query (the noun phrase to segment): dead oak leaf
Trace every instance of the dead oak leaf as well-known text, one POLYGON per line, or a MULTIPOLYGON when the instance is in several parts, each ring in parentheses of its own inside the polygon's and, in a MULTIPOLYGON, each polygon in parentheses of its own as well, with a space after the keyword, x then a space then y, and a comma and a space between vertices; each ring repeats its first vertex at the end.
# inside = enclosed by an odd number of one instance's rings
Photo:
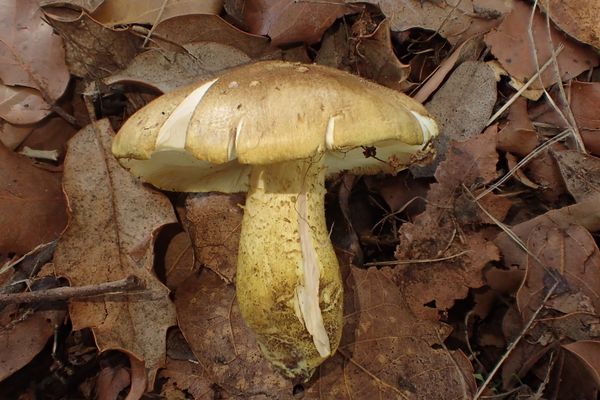
POLYGON ((54 257, 55 274, 68 278, 72 286, 79 286, 112 281, 135 275, 144 282, 146 290, 140 293, 87 301, 71 301, 70 314, 74 329, 92 328, 99 351, 114 349, 124 351, 144 363, 151 384, 156 370, 164 364, 166 329, 175 324, 175 310, 169 298, 168 290, 153 274, 153 238, 156 231, 163 225, 176 222, 171 205, 165 196, 144 186, 119 165, 110 152, 113 133, 108 120, 102 120, 81 130, 70 140, 64 166, 64 190, 68 198, 71 212, 70 224, 60 239, 54 257))
POLYGON ((20 255, 26 254, 41 244, 53 241, 60 235, 67 223, 66 201, 61 188, 61 174, 47 171, 35 166, 29 158, 18 155, 0 144, 0 261, 4 261, 5 257, 10 253, 20 255))
POLYGON ((5 85, 29 87, 40 91, 46 101, 54 101, 61 97, 67 86, 70 77, 65 60, 65 54, 61 38, 53 32, 52 28, 42 19, 43 15, 35 0, 5 0, 0 3, 0 81, 5 85))

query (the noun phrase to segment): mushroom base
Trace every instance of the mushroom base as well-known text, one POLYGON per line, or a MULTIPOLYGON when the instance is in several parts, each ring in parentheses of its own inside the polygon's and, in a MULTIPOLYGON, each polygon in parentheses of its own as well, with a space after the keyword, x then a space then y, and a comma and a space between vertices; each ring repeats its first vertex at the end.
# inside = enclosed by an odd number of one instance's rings
POLYGON ((316 367, 335 352, 340 341, 343 323, 343 287, 338 263, 325 222, 324 203, 324 168, 318 160, 300 160, 270 165, 253 167, 242 225, 237 270, 237 298, 243 318, 255 335, 263 353, 280 372, 290 378, 309 379, 316 367))

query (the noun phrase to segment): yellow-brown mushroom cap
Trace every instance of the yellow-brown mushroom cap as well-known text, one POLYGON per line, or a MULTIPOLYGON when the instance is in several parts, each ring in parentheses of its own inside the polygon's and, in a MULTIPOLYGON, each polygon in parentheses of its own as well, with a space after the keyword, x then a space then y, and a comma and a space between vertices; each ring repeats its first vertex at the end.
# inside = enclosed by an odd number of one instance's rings
POLYGON ((437 126, 422 105, 405 95, 342 71, 328 67, 276 61, 266 61, 234 68, 226 71, 216 78, 179 89, 158 98, 129 118, 113 140, 113 152, 122 164, 143 180, 163 189, 179 191, 241 191, 246 190, 250 165, 267 164, 311 157, 323 153, 330 173, 346 170, 362 173, 392 172, 400 169, 410 161, 410 156, 423 148, 437 132, 437 126), (365 154, 363 147, 375 147, 375 154, 365 154))

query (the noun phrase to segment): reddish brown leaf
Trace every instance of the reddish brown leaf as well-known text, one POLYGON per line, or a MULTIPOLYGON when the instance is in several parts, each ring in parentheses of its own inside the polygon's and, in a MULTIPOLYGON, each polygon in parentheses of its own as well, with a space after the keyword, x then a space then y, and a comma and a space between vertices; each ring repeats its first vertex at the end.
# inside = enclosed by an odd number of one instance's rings
POLYGON ((39 90, 47 101, 56 100, 63 95, 69 80, 69 72, 65 63, 65 55, 61 38, 53 33, 52 29, 42 18, 42 14, 36 0, 5 0, 0 3, 0 81, 6 85, 25 86, 39 90))
POLYGON ((65 45, 67 64, 71 73, 76 76, 97 79, 107 76, 125 67, 139 51, 143 39, 133 34, 130 29, 114 30, 104 27, 84 13, 74 15, 61 9, 53 9, 46 12, 49 22, 65 41, 65 45))
POLYGON ((124 351, 143 362, 152 384, 156 370, 164 364, 166 329, 175 323, 175 310, 169 299, 168 291, 153 274, 153 234, 164 224, 175 222, 171 205, 165 196, 142 185, 128 172, 120 167, 111 152, 111 141, 113 133, 108 120, 102 120, 81 130, 69 143, 69 148, 65 160, 64 189, 69 199, 71 217, 69 226, 60 239, 54 258, 55 274, 67 277, 72 285, 86 285, 122 279, 130 275, 137 275, 144 283, 148 290, 122 298, 108 298, 91 301, 72 301, 69 307, 74 330, 91 327, 98 347, 101 351, 113 349, 124 351))
POLYGON ((166 248, 164 266, 165 264, 165 278, 167 287, 174 292, 187 278, 194 273, 194 257, 192 243, 187 232, 180 232, 171 238, 166 248))
POLYGON ((529 118, 527 106, 527 99, 520 97, 509 107, 509 113, 507 118, 508 122, 499 132, 498 145, 498 149, 504 151, 516 154, 522 157, 526 156, 538 146, 538 139, 537 134, 529 118))
POLYGON ((0 120, 0 142, 9 149, 13 150, 20 145, 31 132, 33 130, 33 126, 29 125, 24 126, 14 125, 9 123, 5 121, 0 120))
POLYGON ((0 83, 0 117, 10 123, 18 125, 35 123, 41 120, 51 113, 51 107, 43 98, 39 91, 25 87, 17 87, 7 86, 0 83))
MULTIPOLYGON (((485 41, 491 47, 492 52, 510 75, 522 82, 526 82, 536 73, 535 52, 529 40, 528 31, 531 8, 525 1, 515 1, 513 10, 494 31, 487 35, 485 41)), ((575 77, 584 71, 598 65, 600 58, 593 50, 565 36, 555 28, 551 26, 551 33, 547 32, 545 19, 537 9, 533 19, 533 35, 539 66, 543 65, 550 57, 554 48, 561 42, 565 47, 557 58, 561 79, 565 81, 575 77)), ((552 65, 541 74, 544 87, 548 87, 557 82, 552 65)), ((530 89, 541 89, 540 81, 536 80, 531 84, 530 89)))
POLYGON ((18 319, 8 322, 5 320, 8 314, 12 314, 10 309, 5 309, 2 317, 3 323, 3 328, 0 332, 0 382, 27 364, 45 347, 49 339, 54 335, 56 326, 60 325, 65 315, 64 311, 53 310, 39 311, 35 312, 28 316, 24 316, 18 315, 18 319))
POLYGON ((598 22, 600 19, 600 10, 594 2, 590 2, 586 0, 572 0, 567 2, 557 0, 541 1, 540 5, 553 21, 560 29, 581 42, 586 43, 596 48, 600 48, 600 26, 598 22))
POLYGON ((600 387, 600 341, 579 341, 567 345, 563 345, 563 347, 576 356, 582 363, 585 367, 591 373, 596 385, 600 387))
POLYGON ((600 294, 598 290, 600 286, 600 253, 590 233, 582 227, 573 225, 563 229, 555 227, 542 225, 532 230, 527 241, 527 246, 530 252, 527 257, 527 267, 525 280, 517 293, 517 304, 524 320, 528 320, 533 313, 541 304, 544 297, 553 285, 558 284, 550 301, 546 303, 546 307, 565 313, 580 312, 594 312, 600 309, 600 294))
POLYGON ((20 156, 0 145, 0 188, 2 195, 0 199, 0 259, 4 259, 9 253, 21 255, 26 254, 40 244, 49 242, 56 239, 67 224, 66 203, 61 187, 61 174, 51 172, 35 167, 27 157, 20 156))
POLYGON ((251 33, 270 36, 273 45, 280 45, 299 42, 304 42, 311 44, 318 42, 327 28, 338 18, 353 10, 341 0, 333 0, 326 2, 314 3, 291 0, 251 0, 245 2, 243 12, 243 21, 248 27, 251 33))

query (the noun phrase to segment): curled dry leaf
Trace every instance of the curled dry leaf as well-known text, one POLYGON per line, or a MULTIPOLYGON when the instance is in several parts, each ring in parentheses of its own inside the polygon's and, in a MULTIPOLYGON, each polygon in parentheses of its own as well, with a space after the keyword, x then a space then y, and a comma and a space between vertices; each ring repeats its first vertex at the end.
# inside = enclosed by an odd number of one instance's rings
POLYGON ((130 0, 126 1, 116 0, 104 0, 102 3, 91 15, 95 20, 107 26, 112 27, 116 25, 137 24, 147 24, 154 25, 163 20, 181 15, 198 14, 219 14, 222 7, 223 0, 205 0, 201 1, 191 0, 130 0))
POLYGON ((560 29, 581 42, 586 43, 600 50, 600 26, 597 21, 600 21, 600 10, 595 3, 584 0, 572 0, 567 2, 556 0, 547 0, 539 3, 543 10, 549 15, 552 20, 560 29))
POLYGON ((440 134, 434 141, 436 149, 436 161, 424 167, 416 166, 411 168, 412 173, 419 177, 426 176, 432 176, 437 166, 443 160, 452 140, 457 141, 463 141, 481 133, 485 128, 493 110, 497 95, 495 78, 492 70, 486 64, 481 62, 467 61, 456 68, 441 88, 436 92, 431 101, 426 104, 427 109, 435 118, 440 129, 440 134))
POLYGON ((181 16, 167 19, 159 23, 156 27, 153 34, 153 39, 157 41, 163 47, 168 45, 167 41, 175 43, 181 46, 188 43, 197 42, 213 42, 237 48, 252 58, 257 58, 265 55, 270 47, 269 39, 262 36, 249 34, 234 27, 217 15, 183 15, 181 16))
POLYGON ((242 12, 244 24, 248 27, 248 31, 254 34, 267 35, 271 38, 272 44, 279 45, 301 42, 312 44, 320 41, 325 30, 331 26, 336 19, 354 10, 342 0, 333 0, 316 4, 309 2, 303 2, 292 0, 249 0, 244 3, 242 12))
MULTIPOLYGON (((403 296, 386 272, 373 269, 365 271, 354 268, 347 282, 345 328, 338 354, 321 366, 310 383, 306 384, 304 399, 406 398, 417 399, 440 399, 470 397, 475 389, 470 363, 461 352, 434 347, 448 335, 448 327, 436 322, 418 319, 410 310, 403 296)), ((281 377, 262 356, 251 334, 242 322, 235 299, 234 289, 211 271, 206 270, 190 280, 177 292, 176 303, 181 328, 203 368, 197 380, 210 382, 211 391, 222 390, 221 395, 242 398, 260 393, 268 398, 292 398, 293 383, 281 377)))
POLYGON ((133 34, 130 29, 115 30, 107 28, 95 21, 86 13, 76 14, 60 12, 63 9, 53 9, 45 11, 49 22, 64 40, 67 63, 70 72, 77 77, 92 79, 100 79, 126 67, 138 52, 141 47, 143 39, 133 34))
MULTIPOLYGON (((391 27, 392 31, 404 31, 417 27, 427 29, 438 33, 451 43, 455 44, 475 35, 487 32, 499 23, 500 17, 504 11, 502 7, 498 7, 494 19, 487 19, 485 15, 478 16, 472 0, 425 1, 417 0, 372 0, 367 2, 380 7, 384 15, 390 18, 391 27)), ((350 3, 362 2, 365 0, 349 0, 350 3)), ((491 14, 488 9, 487 14, 491 14)))
POLYGON ((19 146, 27 137, 33 130, 33 126, 29 125, 14 125, 0 119, 0 142, 6 147, 11 150, 13 150, 19 146))
POLYGON ((62 40, 43 19, 43 15, 36 0, 5 0, 0 3, 0 81, 5 85, 30 87, 39 90, 46 101, 54 101, 61 97, 67 86, 70 77, 65 60, 65 55, 62 40))
MULTIPOLYGON (((475 288, 484 285, 482 269, 491 261, 498 260, 500 256, 495 246, 485 238, 483 233, 472 229, 472 226, 488 222, 478 206, 465 191, 463 186, 467 188, 491 182, 496 176, 496 164, 499 159, 495 149, 496 143, 496 132, 492 130, 460 143, 454 142, 448 153, 446 160, 441 163, 436 173, 437 183, 432 184, 428 193, 426 211, 415 218, 414 222, 403 224, 400 229, 400 243, 396 252, 396 258, 406 264, 394 269, 397 273, 396 280, 406 295, 414 313, 436 319, 439 311, 444 311, 450 308, 456 299, 467 297, 469 288, 475 288), (420 262, 409 263, 412 259, 420 262), (441 258, 444 260, 427 262, 441 258), (425 304, 434 305, 426 308, 425 304)), ((511 204, 506 199, 489 194, 493 196, 486 203, 486 210, 502 220, 511 204)))
POLYGON ((108 120, 102 120, 83 129, 71 139, 64 165, 64 190, 67 195, 71 212, 70 224, 59 241, 54 258, 55 274, 69 278, 71 285, 78 286, 112 281, 135 275, 145 283, 146 291, 91 301, 71 301, 70 314, 74 329, 92 328, 98 348, 102 351, 113 349, 125 351, 132 357, 140 359, 149 375, 148 381, 152 384, 156 370, 164 364, 166 329, 175 324, 175 310, 169 298, 168 291, 153 274, 153 236, 162 225, 175 222, 172 207, 165 196, 144 186, 118 165, 111 152, 111 141, 113 133, 108 120))
POLYGON ((0 83, 0 117, 10 123, 18 125, 29 124, 35 123, 41 120, 51 113, 51 107, 43 98, 40 92, 32 88, 7 86, 0 83))
POLYGON ((104 0, 38 0, 40 7, 66 6, 75 9, 82 9, 88 13, 92 13, 98 6, 104 2, 104 0))
POLYGON ((590 198, 600 197, 600 159, 596 157, 571 150, 565 150, 563 151, 558 151, 553 154, 557 161, 562 176, 568 191, 578 203, 590 198))
POLYGON ((232 283, 235 277, 237 262, 237 250, 239 246, 239 239, 243 214, 242 206, 245 202, 245 196, 241 194, 230 195, 217 193, 205 194, 204 193, 189 195, 186 201, 186 212, 183 222, 192 239, 195 258, 200 265, 212 270, 228 283, 232 283))
POLYGON ((17 155, 0 144, 0 188, 2 195, 0 203, 0 261, 9 254, 24 255, 40 244, 50 242, 58 237, 67 224, 66 202, 61 187, 61 175, 38 168, 26 157, 17 155))
POLYGON ((0 382, 27 364, 45 347, 49 339, 54 335, 56 326, 60 325, 65 316, 65 312, 60 310, 55 310, 37 311, 24 318, 9 322, 5 321, 7 314, 12 314, 9 309, 4 309, 4 316, 0 316, 3 320, 3 328, 0 332, 0 382))
POLYGON ((164 93, 206 78, 212 74, 227 68, 246 63, 251 60, 246 54, 234 47, 213 42, 197 42, 183 45, 184 51, 176 52, 160 49, 152 49, 136 56, 126 68, 104 79, 105 83, 109 85, 117 83, 135 83, 151 87, 164 93))
POLYGON ((576 298, 575 305, 579 308, 565 311, 572 312, 594 312, 600 310, 600 296, 598 292, 600 285, 600 253, 590 233, 582 227, 573 225, 563 229, 546 225, 542 225, 535 228, 530 232, 527 243, 528 249, 526 275, 523 283, 517 293, 517 305, 524 320, 528 320, 535 311, 542 303, 544 297, 553 285, 557 284, 550 302, 545 306, 560 311, 560 306, 553 307, 553 303, 565 302, 572 298, 576 298), (585 297, 579 298, 579 293, 585 297))
MULTIPOLYGON (((504 18, 501 24, 493 31, 485 36, 485 40, 500 63, 511 76, 522 82, 527 82, 537 71, 534 55, 537 55, 538 63, 540 67, 549 59, 554 49, 561 43, 566 47, 557 57, 558 67, 560 71, 560 78, 564 81, 574 78, 582 72, 597 66, 600 61, 599 55, 589 48, 567 37, 551 25, 549 34, 548 33, 544 16, 536 9, 533 20, 532 33, 535 45, 535 50, 529 39, 529 21, 532 9, 525 1, 515 1, 513 11, 504 18)), ((541 75, 543 87, 548 87, 557 82, 557 78, 553 66, 549 66, 541 75)), ((535 80, 529 88, 534 89, 541 89, 540 80, 535 80)))

